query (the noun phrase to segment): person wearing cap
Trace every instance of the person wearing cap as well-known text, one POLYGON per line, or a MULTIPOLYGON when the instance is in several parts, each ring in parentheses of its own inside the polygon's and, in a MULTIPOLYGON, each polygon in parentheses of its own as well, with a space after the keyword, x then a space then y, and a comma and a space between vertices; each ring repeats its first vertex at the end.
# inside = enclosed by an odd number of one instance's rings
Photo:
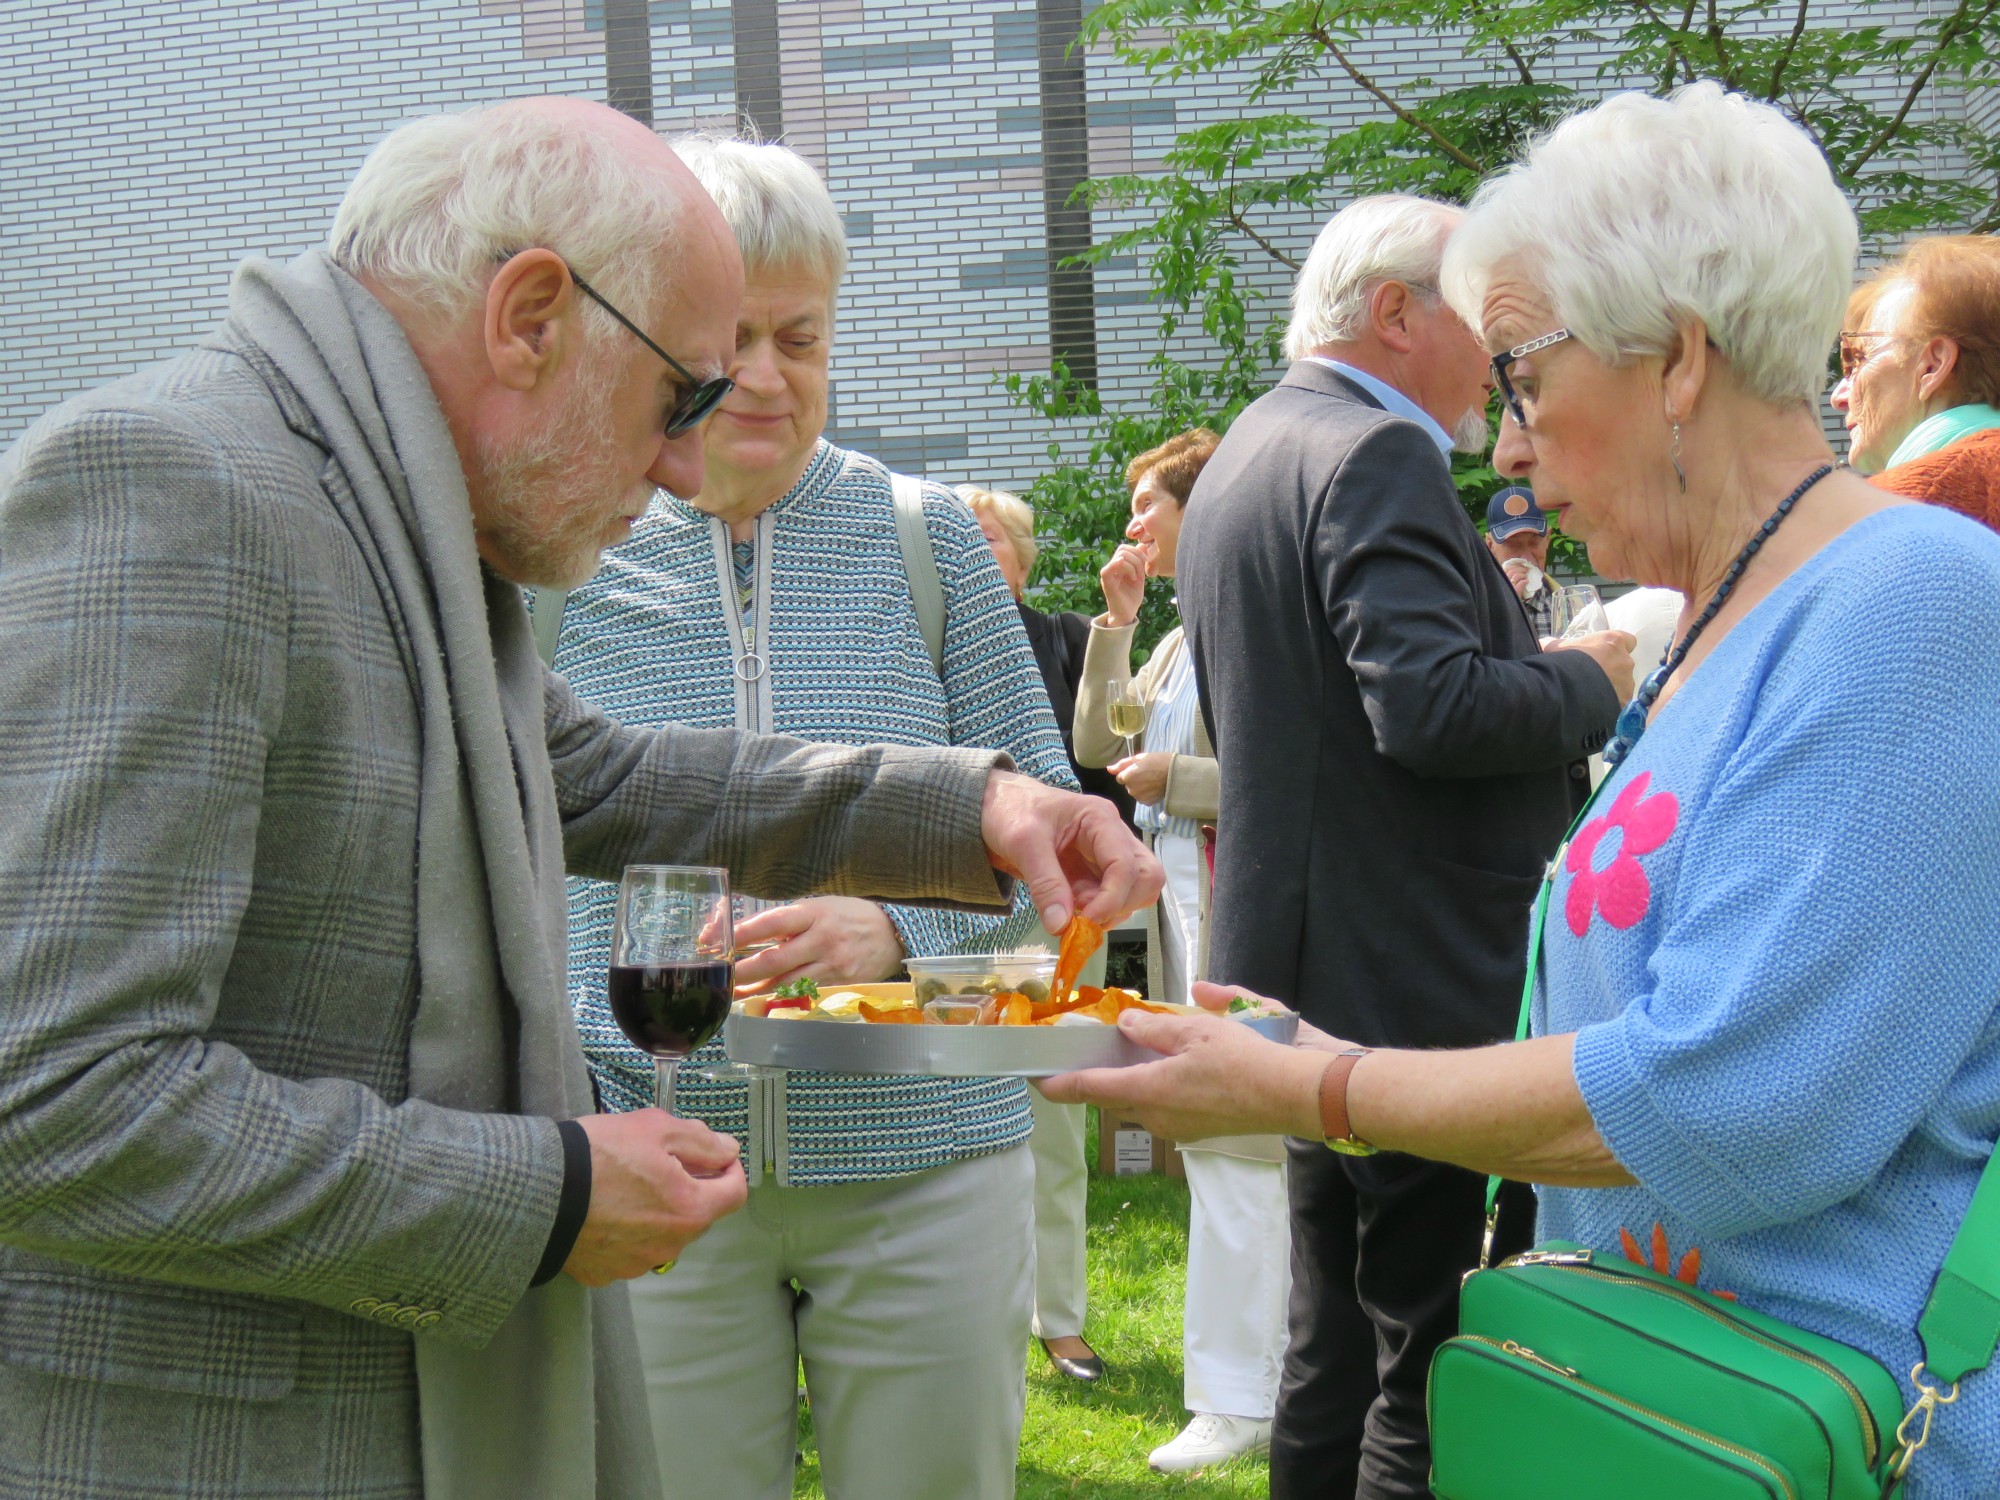
POLYGON ((1550 527, 1545 513, 1536 504, 1532 490, 1515 484, 1497 491, 1488 502, 1486 541, 1527 612, 1537 640, 1554 635, 1552 618, 1553 586, 1545 570, 1550 543, 1550 527))

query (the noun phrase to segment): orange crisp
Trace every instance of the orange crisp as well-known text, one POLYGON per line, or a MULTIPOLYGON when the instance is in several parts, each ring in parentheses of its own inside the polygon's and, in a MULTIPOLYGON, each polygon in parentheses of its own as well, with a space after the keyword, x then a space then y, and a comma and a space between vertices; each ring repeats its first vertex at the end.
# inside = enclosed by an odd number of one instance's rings
POLYGON ((1103 929, 1079 913, 1073 915, 1062 932, 1057 968, 1051 985, 1051 994, 1058 997, 1068 995, 1080 976, 1084 966, 1105 940, 1103 929))

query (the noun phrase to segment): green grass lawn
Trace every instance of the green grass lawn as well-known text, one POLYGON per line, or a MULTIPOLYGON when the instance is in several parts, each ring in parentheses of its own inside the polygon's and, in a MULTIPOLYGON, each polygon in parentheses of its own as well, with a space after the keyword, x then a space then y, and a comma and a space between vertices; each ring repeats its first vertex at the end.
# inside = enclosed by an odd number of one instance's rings
MULTIPOLYGON (((1088 1386, 1055 1376, 1038 1344, 1029 1344, 1026 1416, 1019 1468, 1019 1500, 1093 1496, 1093 1500, 1149 1500, 1162 1495, 1227 1500, 1267 1495, 1267 1466, 1263 1458, 1244 1459, 1191 1475, 1157 1475, 1147 1468, 1146 1454, 1175 1435, 1187 1419, 1182 1407, 1181 1320, 1189 1198, 1184 1180, 1157 1175, 1105 1179, 1095 1174, 1097 1132, 1094 1111, 1087 1142, 1092 1171, 1088 1202, 1089 1309, 1087 1335, 1108 1366, 1106 1379, 1088 1386)), ((809 1411, 801 1415, 802 1462, 794 1500, 824 1500, 809 1411)))

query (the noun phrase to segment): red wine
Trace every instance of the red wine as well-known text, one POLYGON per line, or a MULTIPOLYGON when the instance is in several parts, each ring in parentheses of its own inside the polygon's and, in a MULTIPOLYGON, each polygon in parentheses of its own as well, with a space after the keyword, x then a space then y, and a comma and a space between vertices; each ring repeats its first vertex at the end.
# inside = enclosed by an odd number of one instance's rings
POLYGON ((712 1038, 726 1022, 732 1000, 733 962, 694 961, 645 965, 610 965, 608 983, 608 1000, 615 1019, 634 1045, 655 1056, 682 1057, 712 1038))

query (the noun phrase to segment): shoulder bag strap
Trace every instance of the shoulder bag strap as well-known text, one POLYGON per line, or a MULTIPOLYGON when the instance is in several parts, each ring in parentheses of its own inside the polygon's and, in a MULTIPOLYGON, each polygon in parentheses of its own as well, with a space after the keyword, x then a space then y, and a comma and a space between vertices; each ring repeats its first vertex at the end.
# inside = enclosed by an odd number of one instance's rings
POLYGON ((941 678, 946 612, 944 592, 925 518, 921 482, 914 477, 891 473, 891 479, 897 531, 904 567, 916 615, 934 670, 941 678))
MULTIPOLYGON (((1996 1150, 1983 1170, 1964 1219, 1951 1244, 1917 1326, 1926 1359, 1913 1375, 1927 1373, 1950 1389, 1932 1390, 1918 1381, 1927 1394, 1918 1404, 1942 1404, 1954 1398, 1957 1381, 1986 1367, 2000 1348, 2000 1150, 1996 1150)), ((1516 1041, 1528 1038, 1533 996, 1540 963, 1541 945, 1555 878, 1573 836, 1594 805, 1598 794, 1594 790, 1548 865, 1535 902, 1516 1041)), ((1488 1266, 1497 1218, 1497 1200, 1501 1179, 1493 1175, 1487 1182, 1485 1232, 1479 1264, 1482 1270, 1488 1266)))
POLYGON ((533 587, 532 633, 537 650, 546 665, 553 665, 566 599, 567 591, 540 587, 533 587))

